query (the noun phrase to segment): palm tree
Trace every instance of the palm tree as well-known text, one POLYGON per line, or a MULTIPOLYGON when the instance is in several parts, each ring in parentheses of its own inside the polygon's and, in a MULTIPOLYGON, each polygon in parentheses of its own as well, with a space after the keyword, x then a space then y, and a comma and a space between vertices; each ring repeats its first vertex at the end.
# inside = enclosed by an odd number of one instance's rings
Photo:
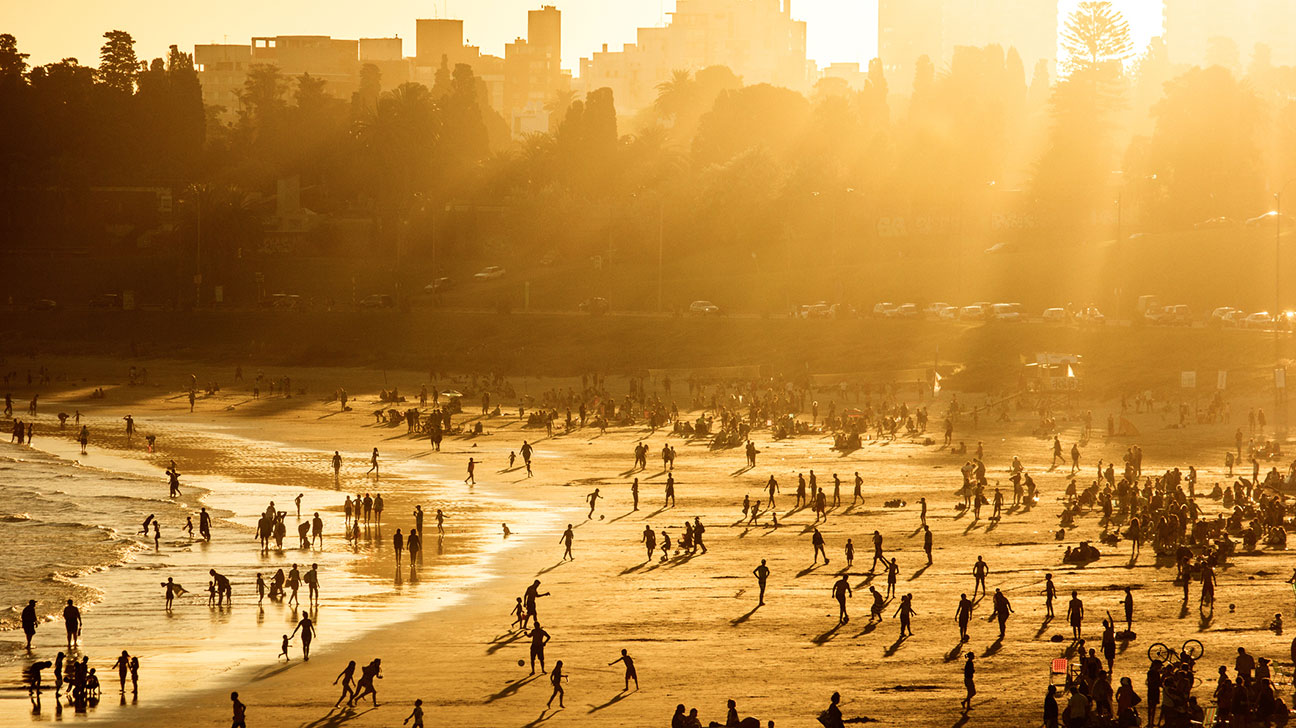
POLYGON ((685 70, 675 70, 669 80, 659 83, 656 87, 658 94, 654 104, 654 109, 664 118, 675 119, 688 108, 696 94, 696 84, 689 71, 685 70))

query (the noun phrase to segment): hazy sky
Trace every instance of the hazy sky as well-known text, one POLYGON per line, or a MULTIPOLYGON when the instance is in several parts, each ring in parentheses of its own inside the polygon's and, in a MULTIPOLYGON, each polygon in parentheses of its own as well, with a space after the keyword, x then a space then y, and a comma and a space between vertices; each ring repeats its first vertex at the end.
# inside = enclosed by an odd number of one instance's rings
MULTIPOLYGON (((194 43, 220 42, 247 43, 253 35, 321 34, 347 38, 397 36, 406 39, 405 54, 413 55, 414 19, 424 17, 456 17, 464 19, 466 37, 488 53, 503 55, 503 44, 526 34, 526 11, 541 6, 542 0, 372 0, 368 3, 334 0, 226 0, 200 3, 148 0, 121 3, 102 0, 57 0, 50 2, 10 2, 0 18, 0 32, 13 33, 33 64, 43 64, 71 55, 87 65, 96 65, 103 31, 123 28, 136 38, 138 55, 149 58, 162 55, 172 42, 191 52, 194 43)), ((579 60, 606 43, 614 49, 634 40, 636 27, 658 25, 674 6, 674 0, 543 0, 563 10, 563 67, 577 69, 579 60)), ((793 16, 808 21, 809 56, 823 65, 836 61, 867 62, 876 52, 876 0, 793 0, 793 16)), ((1162 0, 1115 0, 1131 21, 1138 49, 1160 32, 1162 0)), ((1063 13, 1079 0, 1062 0, 1063 13)))

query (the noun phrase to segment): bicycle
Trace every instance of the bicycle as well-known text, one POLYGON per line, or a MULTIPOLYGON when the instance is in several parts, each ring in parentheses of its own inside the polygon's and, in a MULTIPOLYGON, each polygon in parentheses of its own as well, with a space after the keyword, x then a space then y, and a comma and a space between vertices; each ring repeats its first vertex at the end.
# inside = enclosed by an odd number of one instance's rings
POLYGON ((1159 661, 1165 664, 1183 662, 1185 657, 1194 663, 1204 655, 1204 646, 1199 640, 1190 638, 1183 643, 1181 649, 1177 652, 1163 643, 1158 642, 1151 645, 1148 650, 1148 657, 1150 661, 1159 661))

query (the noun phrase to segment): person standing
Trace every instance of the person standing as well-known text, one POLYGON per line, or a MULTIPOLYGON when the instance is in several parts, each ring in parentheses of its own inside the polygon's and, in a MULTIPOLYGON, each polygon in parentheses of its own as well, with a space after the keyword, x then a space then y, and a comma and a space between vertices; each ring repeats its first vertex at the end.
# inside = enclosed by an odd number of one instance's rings
POLYGON ((960 643, 968 641, 968 626, 973 608, 973 604, 966 594, 961 594, 955 617, 959 627, 960 637, 960 643))
POLYGON ((929 527, 924 523, 922 527, 924 532, 923 540, 924 539, 923 546, 928 566, 932 565, 933 561, 932 550, 933 552, 933 535, 929 527))
POLYGON ((625 684, 624 691, 629 691, 629 683, 633 678, 637 691, 639 687, 636 670, 633 659, 628 654, 627 649, 622 649, 620 658, 608 664, 611 666, 621 661, 625 666, 625 684))
POLYGON ((993 598, 993 615, 997 620, 999 624, 999 640, 1003 640, 1005 636, 1006 624, 1009 616, 1013 611, 1008 599, 999 588, 996 588, 996 592, 993 598))
POLYGON ((289 639, 296 636, 300 630, 302 638, 303 657, 304 661, 309 661, 310 644, 316 634, 316 630, 310 617, 308 612, 303 611, 301 620, 298 623, 289 639))
POLYGON ((564 545, 564 553, 560 561, 574 560, 574 556, 572 553, 572 546, 574 539, 574 532, 572 524, 568 524, 567 528, 560 537, 559 541, 564 545))
POLYGON ((67 642, 68 646, 79 645, 79 637, 81 632, 82 622, 82 617, 80 611, 74 604, 73 599, 67 599, 63 614, 67 636, 67 642))
POLYGON ((1046 615, 1046 619, 1051 620, 1054 616, 1053 603, 1056 596, 1056 588, 1053 579, 1052 573, 1047 573, 1045 579, 1045 586, 1043 593, 1045 597, 1046 615))
POLYGON ((531 675, 535 675, 535 664, 538 659, 540 663, 540 670, 543 675, 546 672, 544 651, 545 647, 551 638, 550 634, 541 627, 537 618, 534 628, 524 633, 531 638, 530 651, 531 675))
POLYGON ((762 559, 760 564, 753 572, 758 581, 759 591, 759 599, 758 606, 763 606, 767 583, 768 578, 770 574, 770 570, 767 566, 765 559, 762 559))
POLYGON ((819 556, 823 555, 825 566, 829 563, 825 548, 825 542, 823 536, 816 527, 812 534, 812 544, 814 551, 814 560, 811 564, 817 564, 819 556))
POLYGON ((832 587, 832 593, 839 605, 839 625, 843 625, 849 623, 849 616, 847 611, 846 602, 847 598, 852 596, 852 592, 847 574, 842 574, 832 587))
POLYGON ((230 696, 231 697, 233 714, 231 728, 246 728, 246 705, 239 700, 239 694, 233 691, 230 696))
POLYGON ((1079 642, 1081 638, 1084 613, 1084 606, 1082 601, 1078 597, 1077 593, 1073 589, 1067 612, 1067 618, 1073 630, 1073 640, 1079 642))
POLYGON ((38 620, 36 612, 36 600, 30 600, 23 609, 21 615, 21 624, 26 640, 25 650, 31 651, 31 643, 37 628, 38 620))
POLYGON ((974 653, 968 651, 963 669, 965 689, 966 692, 965 697, 961 702, 962 707, 965 714, 970 710, 972 700, 976 693, 975 680, 975 676, 974 653))

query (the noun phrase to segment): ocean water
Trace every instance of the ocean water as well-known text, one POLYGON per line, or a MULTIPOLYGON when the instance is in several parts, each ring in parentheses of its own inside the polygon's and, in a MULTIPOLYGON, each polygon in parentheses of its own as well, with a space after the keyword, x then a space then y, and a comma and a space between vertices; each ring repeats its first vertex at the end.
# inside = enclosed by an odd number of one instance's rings
MULTIPOLYGON (((255 573, 262 573, 268 584, 276 569, 318 563, 321 598, 311 614, 319 633, 311 648, 313 658, 374 628, 404 621, 460 602, 472 587, 491 577, 490 563, 511 546, 500 535, 499 522, 526 523, 536 532, 551 530, 556 516, 535 504, 497 498, 480 486, 469 493, 434 462, 387 463, 381 488, 387 503, 383 525, 364 530, 358 544, 341 537, 343 491, 230 480, 217 476, 182 477, 182 498, 168 499, 166 478, 150 463, 122 453, 92 451, 83 457, 71 441, 47 439, 41 451, 0 442, 0 543, 4 544, 0 581, 0 665, 0 725, 57 719, 55 700, 47 693, 37 713, 20 686, 23 667, 66 650, 61 608, 70 597, 82 608, 84 622, 80 651, 100 673, 107 698, 84 717, 120 720, 137 705, 176 698, 188 690, 234 685, 276 668, 281 636, 292 632, 302 608, 255 598, 255 573), (391 535, 397 527, 409 531, 413 503, 423 503, 428 530, 432 529, 436 507, 448 511, 452 532, 440 549, 435 539, 424 543, 424 565, 416 571, 392 565, 391 535), (262 552, 253 532, 258 517, 271 499, 288 513, 284 551, 262 552), (325 521, 324 549, 298 550, 293 499, 303 492, 302 519, 319 510, 325 521), (112 662, 123 648, 141 659, 139 697, 119 702, 112 662), (207 586, 211 567, 232 580, 234 605, 221 608, 208 605, 207 586), (24 650, 18 615, 28 599, 36 599, 42 619, 30 653, 24 650), (197 531, 199 506, 205 506, 215 519, 213 542, 192 540, 180 529, 189 515, 197 531), (166 612, 161 584, 169 576, 189 590, 166 612), (138 532, 149 513, 161 522, 161 548, 138 532)), ((212 432, 212 448, 282 452, 285 459, 312 457, 325 461, 329 455, 212 432)), ((300 643, 294 640, 290 656, 301 659, 300 643)))

